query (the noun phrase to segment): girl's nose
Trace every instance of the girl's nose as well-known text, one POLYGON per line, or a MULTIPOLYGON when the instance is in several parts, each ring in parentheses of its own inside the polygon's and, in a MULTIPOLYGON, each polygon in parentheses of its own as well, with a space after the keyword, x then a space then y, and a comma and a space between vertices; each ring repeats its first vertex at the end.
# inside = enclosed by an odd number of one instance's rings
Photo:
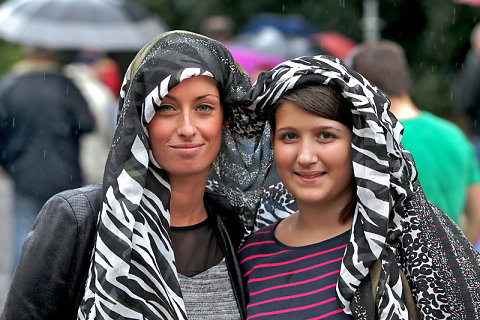
POLYGON ((196 135, 196 131, 197 131, 195 126, 194 121, 189 113, 188 112, 184 114, 183 115, 177 129, 178 134, 186 138, 191 138, 196 135))
POLYGON ((302 141, 299 145, 297 160, 300 165, 303 166, 309 166, 317 162, 318 158, 314 150, 312 143, 311 143, 307 141, 302 141))

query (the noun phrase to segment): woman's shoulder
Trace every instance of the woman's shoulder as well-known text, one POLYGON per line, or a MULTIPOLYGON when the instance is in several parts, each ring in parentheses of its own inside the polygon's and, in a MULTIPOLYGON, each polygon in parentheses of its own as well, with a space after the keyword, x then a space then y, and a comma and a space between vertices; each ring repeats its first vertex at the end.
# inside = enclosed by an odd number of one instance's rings
POLYGON ((73 189, 63 191, 51 197, 46 203, 42 212, 46 211, 51 215, 56 214, 57 219, 68 215, 80 224, 87 223, 96 222, 99 211, 100 212, 102 204, 102 183, 97 183, 73 189))

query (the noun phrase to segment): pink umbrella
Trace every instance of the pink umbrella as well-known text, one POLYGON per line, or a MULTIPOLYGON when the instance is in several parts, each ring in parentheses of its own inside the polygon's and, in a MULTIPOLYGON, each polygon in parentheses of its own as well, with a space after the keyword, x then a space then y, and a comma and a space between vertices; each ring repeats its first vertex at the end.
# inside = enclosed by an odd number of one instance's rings
POLYGON ((474 6, 480 6, 480 0, 457 0, 454 2, 461 4, 466 4, 474 6))
POLYGON ((249 47, 244 46, 232 45, 227 45, 233 57, 245 70, 250 76, 253 82, 257 77, 260 72, 269 70, 288 59, 282 57, 269 54, 259 51, 249 47))

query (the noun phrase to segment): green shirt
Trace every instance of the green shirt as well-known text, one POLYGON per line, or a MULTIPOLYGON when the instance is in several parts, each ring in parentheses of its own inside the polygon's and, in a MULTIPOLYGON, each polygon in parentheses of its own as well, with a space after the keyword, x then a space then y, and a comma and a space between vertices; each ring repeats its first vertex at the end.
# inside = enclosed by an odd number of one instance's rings
POLYGON ((402 142, 405 149, 410 151, 414 159, 418 173, 418 178, 428 200, 432 202, 445 212, 454 222, 459 223, 459 217, 465 208, 467 189, 470 185, 480 181, 479 167, 473 145, 459 128, 455 124, 423 110, 419 117, 400 121, 404 126, 404 134, 402 142))

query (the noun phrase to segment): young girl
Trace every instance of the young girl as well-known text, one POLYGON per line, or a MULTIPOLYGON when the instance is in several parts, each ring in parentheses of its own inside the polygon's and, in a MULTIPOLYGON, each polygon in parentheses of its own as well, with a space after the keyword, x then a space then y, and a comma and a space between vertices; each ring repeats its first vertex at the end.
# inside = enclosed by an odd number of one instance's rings
POLYGON ((349 237, 355 203, 355 188, 351 155, 352 119, 349 107, 340 96, 327 86, 308 86, 288 91, 274 105, 271 110, 272 137, 277 170, 284 185, 297 199, 298 211, 278 223, 268 226, 252 236, 239 252, 242 267, 250 298, 248 309, 249 318, 280 319, 307 319, 319 316, 341 319, 347 318, 336 298, 335 289, 342 259, 349 237))
MULTIPOLYGON (((271 113, 272 137, 277 170, 284 185, 297 199, 298 210, 289 217, 261 229, 250 237, 239 251, 239 258, 248 294, 247 319, 416 319, 420 317, 436 319, 472 319, 480 317, 480 257, 461 232, 440 210, 427 201, 418 182, 412 157, 401 145, 402 126, 388 111, 389 101, 383 93, 337 59, 325 56, 294 58, 259 76, 255 89, 263 88, 256 101, 256 107, 271 113)), ((270 190, 272 198, 284 195, 282 185, 270 190)))

